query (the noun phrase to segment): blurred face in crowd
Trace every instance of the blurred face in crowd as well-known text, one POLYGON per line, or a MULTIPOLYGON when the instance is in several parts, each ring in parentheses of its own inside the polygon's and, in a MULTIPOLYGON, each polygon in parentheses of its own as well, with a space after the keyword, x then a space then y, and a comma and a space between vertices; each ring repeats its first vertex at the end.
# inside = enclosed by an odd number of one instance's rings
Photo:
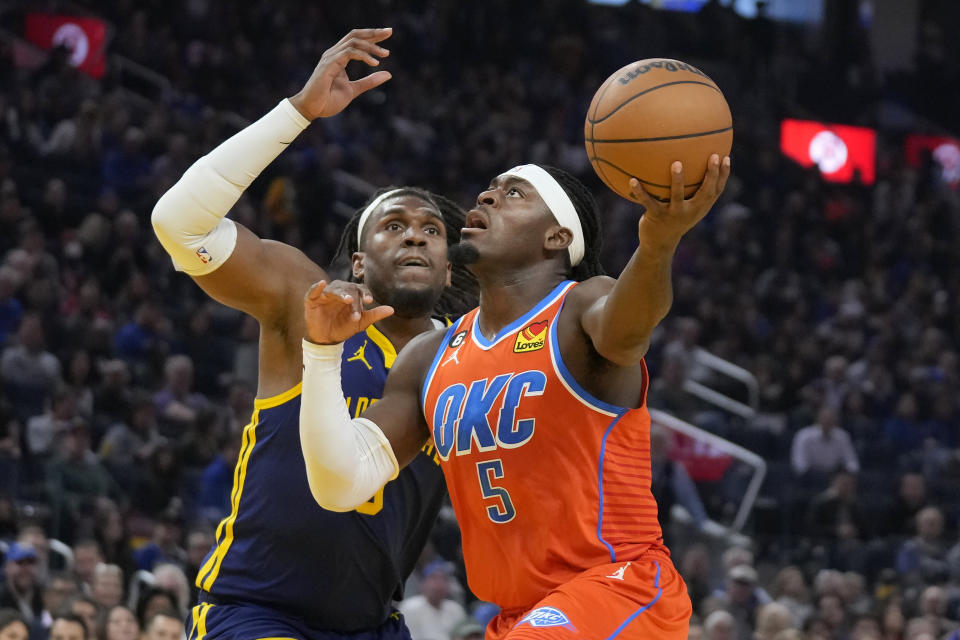
POLYGON ((114 607, 121 602, 123 594, 122 574, 119 568, 115 565, 109 565, 101 564, 96 568, 92 588, 92 595, 99 605, 104 608, 114 607))
POLYGON ((86 640, 86 632, 82 624, 76 621, 59 618, 54 621, 50 631, 50 640, 86 640))
POLYGON ((845 614, 842 601, 837 596, 829 595, 821 598, 819 603, 818 610, 820 616, 831 629, 838 629, 844 624, 845 614))
POLYGON ((427 576, 423 579, 421 587, 423 593, 426 598, 432 605, 437 606, 448 596, 450 587, 449 582, 449 577, 444 570, 437 570, 427 576))
POLYGON ((147 626, 146 640, 181 640, 184 633, 184 626, 182 622, 176 618, 163 614, 156 614, 147 626))
POLYGON ((943 517, 939 510, 932 507, 921 510, 917 515, 917 527, 918 535, 925 540, 930 541, 935 541, 939 539, 943 530, 943 517))
POLYGON ((4 566, 8 581, 21 593, 29 592, 37 586, 38 562, 36 558, 24 558, 17 561, 7 561, 4 566))
POLYGON ((94 571, 97 565, 104 561, 98 546, 94 543, 85 543, 74 547, 74 572, 81 581, 85 583, 92 582, 94 571))
POLYGON ((28 640, 29 634, 27 626, 23 622, 16 620, 11 622, 0 630, 0 640, 28 640))
POLYGON ((140 634, 140 630, 135 616, 130 610, 123 606, 115 606, 109 613, 106 623, 106 640, 138 640, 140 634))
POLYGON ((753 583, 746 580, 738 579, 727 579, 727 592, 731 602, 736 604, 749 601, 753 594, 754 587, 753 583))
POLYGON ((879 621, 875 618, 871 616, 860 617, 855 623, 850 634, 852 640, 879 640, 881 637, 881 627, 879 621))
POLYGON ((901 479, 900 490, 900 496, 906 504, 913 506, 917 506, 921 504, 925 501, 926 494, 925 487, 925 481, 922 475, 918 474, 907 474, 901 479))
POLYGON ((940 617, 944 616, 947 606, 947 599, 945 590, 938 586, 930 586, 925 589, 921 595, 920 606, 922 615, 934 617, 940 617))
POLYGON ((62 576, 54 576, 48 582, 44 591, 44 609, 49 612, 54 612, 59 611, 64 601, 78 592, 78 588, 74 580, 68 577, 62 576))
POLYGON ((716 612, 708 617, 704 625, 705 630, 706 640, 734 640, 736 636, 734 619, 727 612, 716 612))
POLYGON ((98 610, 95 604, 84 600, 76 600, 71 607, 71 612, 83 618, 86 624, 88 629, 95 629, 98 614, 98 610))
POLYGON ((818 424, 825 434, 829 434, 838 426, 838 418, 836 410, 829 406, 825 406, 818 412, 818 424))
POLYGON ((212 547, 214 540, 213 535, 206 531, 194 531, 189 534, 187 541, 188 562, 195 567, 199 567, 212 547))
POLYGON ((172 597, 165 593, 156 593, 149 598, 144 608, 143 619, 149 621, 159 613, 165 610, 175 609, 177 604, 172 597))

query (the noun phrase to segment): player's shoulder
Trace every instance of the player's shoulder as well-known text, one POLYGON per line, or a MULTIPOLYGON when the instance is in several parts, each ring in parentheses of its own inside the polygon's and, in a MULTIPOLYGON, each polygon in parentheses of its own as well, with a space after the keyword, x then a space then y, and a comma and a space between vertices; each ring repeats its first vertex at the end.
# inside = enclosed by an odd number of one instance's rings
POLYGON ((598 299, 608 294, 615 284, 616 280, 608 276, 595 276, 578 283, 570 290, 565 299, 565 307, 580 307, 585 309, 594 303, 598 299))

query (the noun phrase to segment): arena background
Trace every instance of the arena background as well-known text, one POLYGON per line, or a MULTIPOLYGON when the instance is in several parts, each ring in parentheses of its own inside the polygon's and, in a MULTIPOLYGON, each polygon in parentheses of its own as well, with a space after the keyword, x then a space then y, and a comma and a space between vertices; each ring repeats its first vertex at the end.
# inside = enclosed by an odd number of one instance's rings
MULTIPOLYGON (((298 245, 320 264, 328 264, 345 218, 376 186, 414 182, 469 204, 492 175, 524 160, 554 164, 581 176, 599 197, 604 213, 604 265, 616 275, 634 248, 638 208, 610 193, 593 175, 582 146, 582 121, 592 93, 612 71, 635 59, 672 56, 699 66, 723 88, 734 115, 733 177, 710 215, 682 241, 675 263, 675 302, 648 355, 658 457, 656 488, 674 557, 689 586, 696 611, 691 638, 955 639, 960 609, 960 362, 960 262, 956 246, 960 236, 960 4, 947 0, 843 0, 587 2, 572 1, 358 2, 259 0, 237 3, 122 1, 0 3, 0 532, 8 576, 29 548, 40 557, 34 581, 50 610, 80 583, 101 607, 123 600, 141 615, 148 596, 167 588, 183 612, 192 600, 190 584, 217 522, 227 512, 233 464, 255 391, 257 326, 240 314, 210 302, 188 278, 177 274, 150 231, 151 206, 197 157, 301 87, 323 50, 354 26, 392 26, 391 83, 364 96, 338 117, 316 122, 250 189, 231 214, 261 235, 298 245), (120 567, 118 572, 94 569, 100 561, 120 567)), ((443 516, 423 565, 442 555, 456 567, 449 593, 480 619, 490 612, 464 589, 455 522, 443 516)), ((16 604, 7 581, 0 604, 16 604)), ((46 637, 40 615, 33 636, 46 637)))

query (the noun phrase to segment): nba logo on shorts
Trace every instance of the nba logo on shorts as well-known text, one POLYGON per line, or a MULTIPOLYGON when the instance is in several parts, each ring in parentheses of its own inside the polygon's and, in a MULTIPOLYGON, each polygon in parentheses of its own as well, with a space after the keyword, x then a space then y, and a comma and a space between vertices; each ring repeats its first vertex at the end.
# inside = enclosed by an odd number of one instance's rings
POLYGON ((213 259, 205 247, 200 247, 195 253, 200 261, 204 264, 211 263, 213 259))
POLYGON ((570 622, 569 618, 561 611, 553 607, 540 607, 533 610, 524 617, 516 626, 524 624, 528 624, 533 627, 545 628, 546 627, 564 627, 572 631, 576 631, 576 629, 570 622))

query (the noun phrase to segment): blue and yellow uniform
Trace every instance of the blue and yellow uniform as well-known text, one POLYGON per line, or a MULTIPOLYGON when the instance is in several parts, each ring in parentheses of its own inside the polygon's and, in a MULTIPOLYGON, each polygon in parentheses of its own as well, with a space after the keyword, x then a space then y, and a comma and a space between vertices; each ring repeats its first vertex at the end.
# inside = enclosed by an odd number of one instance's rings
MULTIPOLYGON (((431 445, 372 499, 351 513, 334 513, 318 507, 309 489, 299 437, 300 384, 279 396, 256 400, 251 422, 244 428, 231 499, 231 513, 218 526, 215 545, 202 565, 195 583, 203 591, 188 623, 191 640, 248 640, 260 638, 349 638, 376 639, 410 638, 405 626, 390 602, 402 598, 403 585, 427 540, 445 495, 444 479, 431 445)), ((387 373, 397 355, 394 347, 381 332, 373 326, 345 341, 342 368, 342 388, 352 415, 358 415, 381 397, 387 373)))

